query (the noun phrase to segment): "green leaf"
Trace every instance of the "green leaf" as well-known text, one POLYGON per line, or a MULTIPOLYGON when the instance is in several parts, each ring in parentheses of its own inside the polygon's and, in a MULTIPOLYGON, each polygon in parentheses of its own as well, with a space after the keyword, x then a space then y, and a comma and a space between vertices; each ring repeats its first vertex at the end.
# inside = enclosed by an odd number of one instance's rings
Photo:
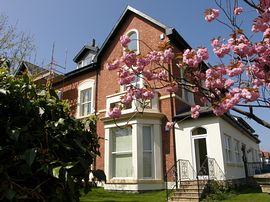
POLYGON ((0 93, 3 94, 7 95, 5 94, 8 92, 4 89, 0 89, 0 93))
POLYGON ((15 197, 16 193, 14 190, 8 189, 5 194, 6 198, 11 201, 14 197, 15 197))
POLYGON ((61 125, 64 125, 64 119, 63 118, 59 118, 59 120, 54 124, 56 128, 59 124, 61 125))
POLYGON ((26 162, 29 166, 31 166, 36 156, 36 149, 34 148, 30 149, 29 149, 24 152, 23 157, 26 162))
POLYGON ((10 131, 10 138, 16 141, 17 143, 20 134, 18 130, 16 128, 14 131, 14 129, 10 131))
POLYGON ((57 178, 59 178, 59 170, 60 170, 62 166, 58 166, 58 167, 53 168, 53 176, 57 178))

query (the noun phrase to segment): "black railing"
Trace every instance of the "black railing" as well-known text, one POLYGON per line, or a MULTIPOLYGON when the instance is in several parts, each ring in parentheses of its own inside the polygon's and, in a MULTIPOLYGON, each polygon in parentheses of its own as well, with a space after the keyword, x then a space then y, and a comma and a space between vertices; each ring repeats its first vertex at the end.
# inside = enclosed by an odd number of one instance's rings
POLYGON ((200 168, 197 173, 188 160, 180 159, 166 172, 165 177, 166 189, 166 193, 167 201, 168 201, 170 196, 173 191, 173 190, 177 189, 181 187, 181 182, 188 180, 197 180, 197 182, 199 198, 201 198, 201 190, 203 190, 210 180, 215 180, 220 181, 225 180, 225 175, 220 167, 214 158, 208 158, 207 156, 201 165, 200 168))
POLYGON ((267 164, 263 162, 248 162, 246 163, 247 167, 247 173, 248 171, 247 175, 250 176, 252 176, 256 174, 269 173, 270 173, 270 164, 267 164))
POLYGON ((181 185, 181 182, 185 180, 188 180, 195 179, 196 175, 196 173, 190 162, 188 160, 180 159, 176 162, 176 165, 173 165, 167 172, 165 176, 166 184, 166 190, 167 202, 168 200, 170 195, 174 189, 178 189, 181 185))
POLYGON ((178 188, 178 183, 179 183, 177 175, 177 167, 179 160, 178 160, 175 165, 174 165, 167 171, 165 175, 166 191, 166 198, 168 202, 169 198, 169 197, 173 190, 178 188))
POLYGON ((202 194, 204 189, 207 188, 209 192, 211 188, 210 187, 209 182, 213 180, 214 180, 217 182, 223 182, 225 179, 225 175, 224 173, 214 158, 210 158, 206 157, 197 173, 197 180, 198 192, 198 196, 199 198, 203 197, 200 195, 202 194))

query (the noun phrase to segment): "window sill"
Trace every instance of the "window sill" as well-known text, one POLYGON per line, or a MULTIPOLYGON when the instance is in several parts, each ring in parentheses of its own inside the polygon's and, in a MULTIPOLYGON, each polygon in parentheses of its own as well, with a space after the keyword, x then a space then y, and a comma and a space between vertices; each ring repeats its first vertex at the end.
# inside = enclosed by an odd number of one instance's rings
POLYGON ((77 116, 76 119, 82 119, 87 118, 91 116, 95 115, 94 111, 93 113, 91 113, 87 115, 81 116, 77 116))
POLYGON ((153 184, 157 183, 155 184, 161 183, 164 181, 160 179, 152 179, 154 178, 148 179, 133 179, 128 177, 126 178, 113 178, 107 181, 106 183, 109 184, 124 184, 122 183, 129 184, 136 184, 140 183, 141 184, 145 184, 149 183, 153 184))

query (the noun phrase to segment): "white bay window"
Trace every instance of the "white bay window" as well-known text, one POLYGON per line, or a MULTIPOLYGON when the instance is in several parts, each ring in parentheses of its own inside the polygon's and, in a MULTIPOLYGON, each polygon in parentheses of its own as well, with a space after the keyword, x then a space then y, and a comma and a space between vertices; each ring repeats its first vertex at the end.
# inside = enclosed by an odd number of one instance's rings
POLYGON ((112 176, 115 177, 132 177, 133 172, 132 167, 132 137, 131 128, 127 127, 125 128, 115 128, 111 129, 112 143, 112 159, 113 163, 112 176))
POLYGON ((161 183, 162 175, 162 158, 161 137, 161 120, 153 119, 134 119, 129 122, 129 126, 126 126, 126 121, 118 122, 116 127, 115 123, 110 121, 104 122, 105 130, 105 158, 104 165, 106 176, 108 176, 108 184, 113 183, 131 183, 134 181, 143 180, 145 185, 145 180, 159 180, 161 183))
POLYGON ((143 126, 143 177, 146 178, 150 178, 152 177, 153 157, 153 148, 152 137, 151 126, 143 126))

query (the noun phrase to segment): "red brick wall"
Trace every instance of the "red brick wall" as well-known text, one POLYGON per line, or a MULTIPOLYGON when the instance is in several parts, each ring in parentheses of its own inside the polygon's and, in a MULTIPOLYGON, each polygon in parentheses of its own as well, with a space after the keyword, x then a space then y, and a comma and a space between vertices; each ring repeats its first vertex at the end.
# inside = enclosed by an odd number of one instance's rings
POLYGON ((77 105, 78 91, 78 89, 77 91, 79 85, 86 80, 90 79, 95 80, 96 80, 96 71, 91 71, 84 74, 80 75, 68 80, 69 81, 64 81, 59 83, 55 86, 53 87, 56 89, 61 90, 62 94, 62 99, 66 100, 70 100, 69 101, 71 105, 71 112, 73 116, 76 116, 77 105))
MULTIPOLYGON (((96 108, 99 113, 99 118, 105 117, 106 101, 106 96, 120 91, 120 87, 117 81, 118 80, 117 71, 109 71, 105 68, 105 64, 117 58, 121 57, 123 50, 119 41, 120 36, 132 29, 138 30, 139 34, 139 39, 143 41, 139 45, 140 54, 144 55, 151 51, 144 43, 144 42, 154 50, 158 49, 158 45, 163 42, 169 40, 166 38, 162 41, 160 39, 160 35, 165 31, 157 26, 134 14, 130 14, 114 38, 109 41, 107 48, 101 58, 101 65, 98 71, 98 81, 96 82, 97 88, 97 97, 96 108)), ((165 132, 165 125, 167 121, 171 121, 174 114, 173 113, 183 110, 183 104, 178 100, 167 98, 160 101, 160 111, 165 115, 162 126, 162 133, 164 174, 173 164, 174 159, 173 131, 165 132), (172 112, 172 107, 173 105, 174 112, 172 112)), ((71 100, 72 114, 76 115, 77 99, 78 93, 77 88, 80 83, 87 79, 91 79, 96 80, 96 72, 92 71, 72 79, 55 87, 63 90, 63 98, 71 100)), ((97 158, 96 165, 97 169, 104 169, 104 140, 104 125, 102 121, 98 121, 97 126, 97 132, 100 137, 100 148, 101 156, 97 158)), ((172 68, 174 74, 180 75, 178 68, 173 63, 174 67, 172 68)), ((160 90, 160 96, 169 95, 165 90, 160 90)), ((181 90, 179 90, 178 95, 181 96, 181 90)))
MULTIPOLYGON (((158 46, 160 43, 168 40, 166 37, 164 41, 160 41, 160 35, 165 32, 159 27, 134 14, 131 14, 121 28, 114 38, 108 43, 110 43, 107 49, 101 59, 101 68, 99 73, 98 96, 98 110, 102 110, 106 108, 106 96, 120 91, 120 87, 117 81, 117 70, 108 72, 105 67, 105 63, 112 61, 117 58, 121 57, 123 50, 120 44, 119 39, 125 33, 132 29, 137 29, 139 33, 139 39, 143 41, 139 45, 140 54, 144 55, 151 51, 143 42, 144 42, 154 50, 158 49, 158 46)), ((165 114, 162 127, 163 156, 164 171, 169 169, 173 165, 174 161, 174 149, 172 131, 168 132, 165 132, 165 125, 168 120, 171 121, 173 116, 171 110, 170 99, 165 99, 160 101, 160 108, 161 112, 165 114)), ((99 135, 103 136, 104 132, 104 127, 102 122, 99 122, 97 130, 99 135)), ((97 167, 103 168, 103 162, 97 161, 97 167)), ((168 95, 164 90, 160 90, 161 96, 168 95)), ((101 149, 101 153, 103 154, 104 139, 102 140, 101 149)), ((105 115, 105 113, 101 113, 100 116, 101 117, 105 115)))

